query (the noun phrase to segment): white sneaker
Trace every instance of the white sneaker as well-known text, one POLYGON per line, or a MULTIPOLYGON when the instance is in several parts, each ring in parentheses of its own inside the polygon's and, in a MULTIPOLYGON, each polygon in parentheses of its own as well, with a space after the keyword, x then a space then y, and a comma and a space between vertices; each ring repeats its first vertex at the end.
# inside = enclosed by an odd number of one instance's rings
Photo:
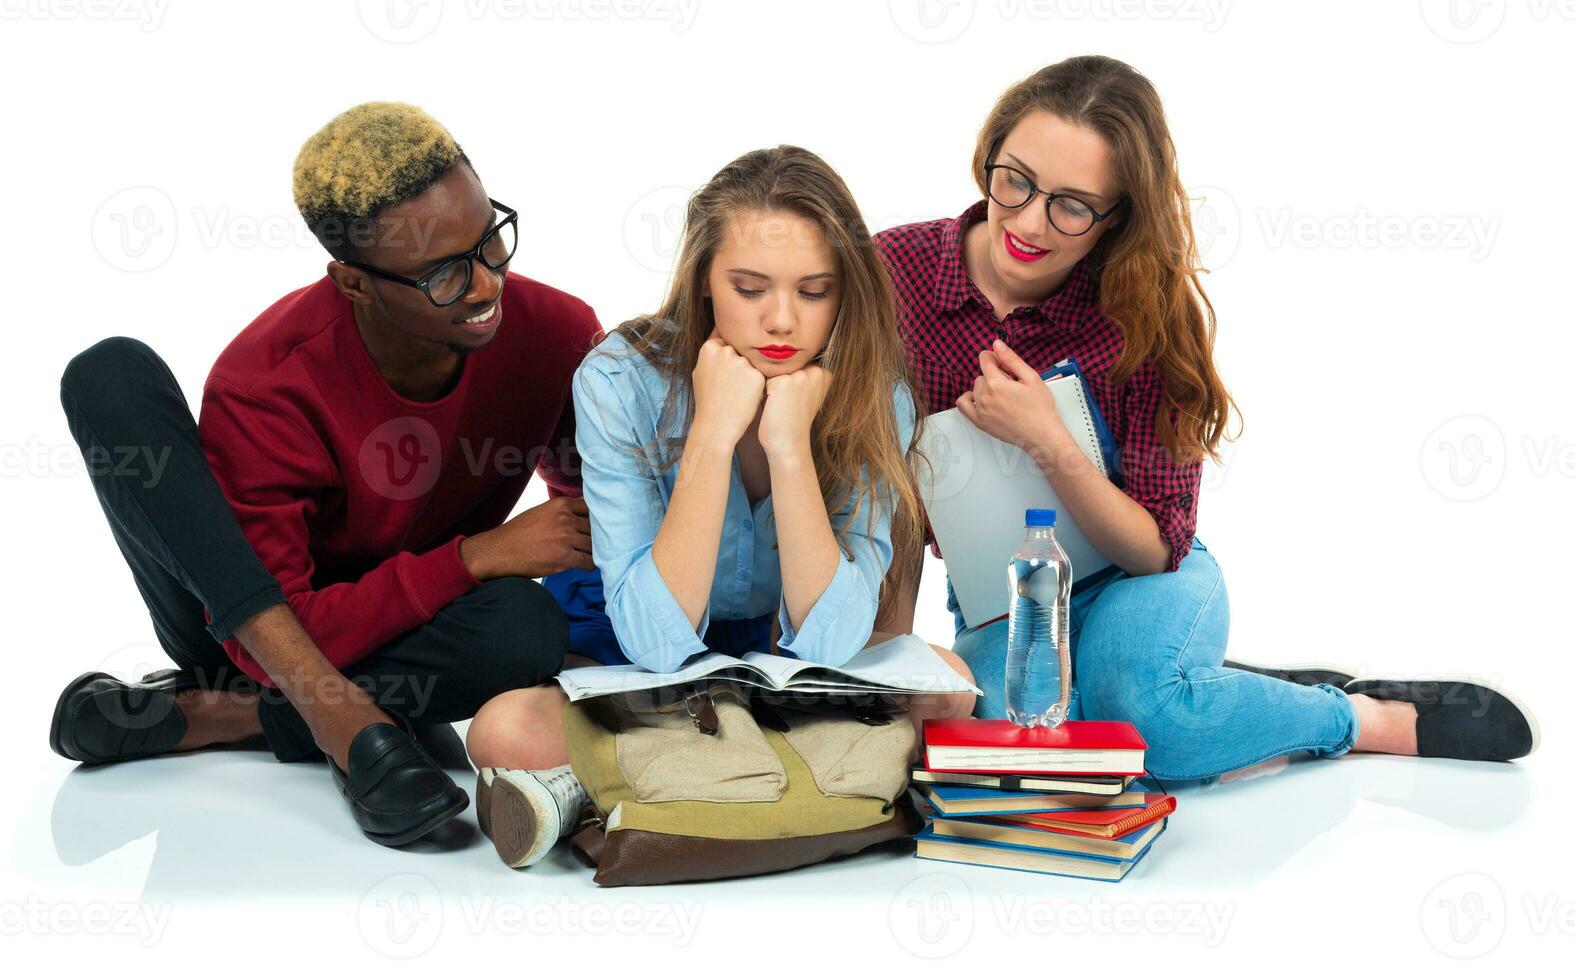
POLYGON ((588 796, 568 764, 547 770, 514 770, 498 768, 480 769, 477 788, 478 818, 502 860, 511 868, 527 867, 541 860, 558 840, 577 828, 581 817, 590 804, 588 796))

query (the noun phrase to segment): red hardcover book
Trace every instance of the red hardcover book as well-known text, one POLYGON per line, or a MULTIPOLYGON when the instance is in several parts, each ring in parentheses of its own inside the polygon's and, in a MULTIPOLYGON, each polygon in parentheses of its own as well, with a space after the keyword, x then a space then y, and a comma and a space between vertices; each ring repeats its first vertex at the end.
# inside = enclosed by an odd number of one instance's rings
POLYGON ((930 719, 923 722, 927 769, 935 771, 1075 775, 1143 775, 1146 743, 1130 723, 1111 721, 1068 721, 1057 727, 1024 728, 1004 719, 930 719))

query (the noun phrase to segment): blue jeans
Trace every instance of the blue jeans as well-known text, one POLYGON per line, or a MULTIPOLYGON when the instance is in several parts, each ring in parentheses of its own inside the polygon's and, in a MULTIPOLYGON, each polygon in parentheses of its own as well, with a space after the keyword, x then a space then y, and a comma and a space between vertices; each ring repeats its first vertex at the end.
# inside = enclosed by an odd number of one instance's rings
MULTIPOLYGON (((1119 570, 1072 596, 1068 627, 1074 678, 1069 718, 1131 721, 1148 744, 1147 765, 1152 775, 1171 780, 1206 780, 1283 755, 1305 752, 1319 757, 1348 753, 1358 734, 1357 718, 1345 692, 1329 685, 1302 685, 1223 666, 1229 626, 1228 598, 1219 566, 1197 539, 1175 572, 1132 577, 1119 570)), ((953 650, 967 662, 984 694, 974 710, 978 717, 1005 718, 1004 685, 1008 623, 1003 619, 975 629, 966 627, 948 579, 948 606, 957 621, 953 650)))

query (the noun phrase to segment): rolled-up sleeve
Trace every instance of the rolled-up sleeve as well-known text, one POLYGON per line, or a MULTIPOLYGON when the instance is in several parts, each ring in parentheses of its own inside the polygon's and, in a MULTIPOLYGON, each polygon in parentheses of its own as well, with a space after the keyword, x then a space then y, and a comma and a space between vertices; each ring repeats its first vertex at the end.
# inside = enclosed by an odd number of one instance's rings
POLYGON ((576 420, 575 441, 583 470, 583 490, 590 516, 593 560, 602 575, 607 615, 622 650, 632 663, 655 672, 675 671, 688 657, 707 650, 702 639, 710 622, 709 604, 695 629, 653 562, 652 548, 666 511, 660 480, 637 452, 645 443, 617 380, 595 364, 595 354, 577 369, 572 386, 576 420))
MULTIPOLYGON (((797 630, 793 629, 784 600, 779 601, 778 618, 780 628, 779 649, 790 652, 803 660, 837 667, 847 662, 864 647, 870 637, 878 611, 880 588, 893 558, 889 505, 867 500, 858 508, 852 499, 832 517, 833 528, 848 526, 843 539, 844 550, 836 572, 797 630)), ((893 398, 902 450, 910 448, 915 427, 915 402, 909 388, 899 382, 893 398)))

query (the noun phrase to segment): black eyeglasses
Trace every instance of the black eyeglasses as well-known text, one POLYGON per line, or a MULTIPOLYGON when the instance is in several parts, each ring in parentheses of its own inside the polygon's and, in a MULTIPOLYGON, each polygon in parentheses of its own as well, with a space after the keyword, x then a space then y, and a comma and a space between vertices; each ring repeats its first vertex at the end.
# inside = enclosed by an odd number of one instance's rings
POLYGON ((1012 166, 1001 164, 989 164, 984 167, 988 194, 992 200, 1004 207, 1014 209, 1024 207, 1038 195, 1044 195, 1047 214, 1052 227, 1063 234, 1074 237, 1087 233, 1097 222, 1105 220, 1121 206, 1122 199, 1102 214, 1089 203, 1074 195, 1048 192, 1037 187, 1027 175, 1012 166))
POLYGON ((474 247, 467 252, 447 259, 434 270, 415 280, 397 275, 364 263, 349 261, 342 263, 390 281, 421 289, 434 306, 445 307, 456 302, 468 293, 472 279, 472 260, 479 261, 495 272, 507 267, 517 246, 517 211, 489 198, 494 209, 502 214, 474 247))

